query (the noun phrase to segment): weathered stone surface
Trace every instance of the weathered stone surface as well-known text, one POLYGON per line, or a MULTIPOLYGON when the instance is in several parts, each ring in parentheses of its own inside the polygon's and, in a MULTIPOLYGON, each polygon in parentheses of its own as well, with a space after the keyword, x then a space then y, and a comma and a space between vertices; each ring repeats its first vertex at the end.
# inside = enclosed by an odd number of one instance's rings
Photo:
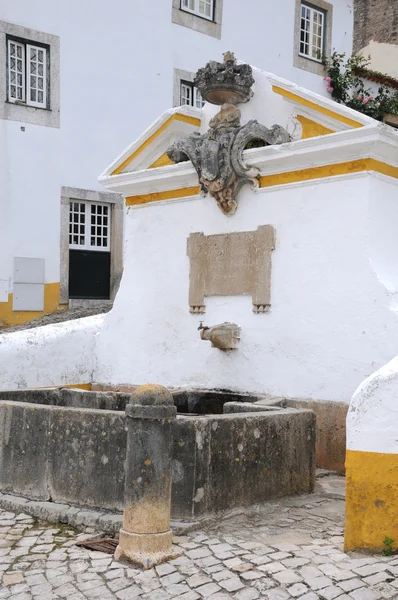
POLYGON ((275 245, 274 228, 270 225, 261 225, 254 231, 245 231, 205 236, 203 233, 193 233, 189 236, 187 244, 187 253, 190 259, 190 276, 189 299, 190 311, 194 313, 205 313, 205 296, 222 296, 250 294, 252 298, 254 312, 268 312, 271 301, 271 255, 275 245))
POLYGON ((190 519, 206 514, 261 502, 271 498, 313 490, 315 476, 315 416, 310 410, 285 413, 285 411, 211 416, 206 419, 191 417, 178 417, 175 425, 174 448, 173 505, 172 516, 178 519, 190 519), (230 484, 234 481, 234 493, 230 494, 230 484))
MULTIPOLYGON (((314 474, 314 415, 309 411, 288 409, 262 410, 270 403, 266 397, 206 391, 185 391, 174 393, 174 402, 183 412, 199 412, 200 416, 179 416, 173 423, 173 459, 172 520, 181 522, 207 518, 216 512, 260 502, 270 498, 312 490, 314 474), (201 416, 210 411, 220 414, 227 399, 233 400, 260 401, 258 413, 225 414, 201 416), (232 480, 237 491, 233 494, 229 493, 232 480)), ((53 501, 46 506, 36 506, 29 503, 32 514, 43 514, 44 519, 52 511, 53 518, 66 519, 61 515, 68 513, 67 522, 73 523, 80 509, 66 509, 55 504, 70 503, 119 513, 123 508, 124 480, 123 466, 126 454, 125 416, 123 412, 74 408, 0 401, 0 418, 3 434, 0 440, 0 488, 2 492, 23 495, 35 501, 53 501)), ((98 517, 105 530, 116 531, 119 527, 119 516, 104 513, 98 517)))
POLYGON ((389 0, 355 0, 354 5, 354 40, 353 44, 355 53, 367 45, 371 39, 378 42, 394 44, 398 44, 398 5, 395 1, 389 0))
POLYGON ((316 459, 317 467, 333 471, 344 474, 345 468, 346 442, 346 418, 349 405, 345 403, 332 401, 319 401, 300 399, 287 399, 281 403, 285 406, 290 406, 298 408, 306 408, 314 411, 316 415, 316 459))
POLYGON ((122 509, 124 484, 123 467, 126 445, 123 413, 82 409, 69 409, 52 406, 0 401, 0 420, 3 434, 0 441, 0 488, 2 492, 10 492, 39 500, 65 501, 82 505, 115 510, 122 509))
MULTIPOLYGON (((123 526, 120 530, 118 546, 115 553, 115 559, 126 558, 147 568, 168 560, 173 556, 170 523, 172 471, 173 433, 172 423, 177 413, 171 393, 165 388, 159 385, 143 385, 135 391, 126 409, 127 446, 124 466, 125 476, 125 500, 123 526)), ((179 577, 172 582, 177 583, 182 577, 177 573, 165 577, 179 577)))
POLYGON ((197 72, 195 81, 204 98, 215 104, 222 105, 220 111, 210 121, 208 131, 203 135, 196 132, 186 138, 178 140, 166 151, 168 156, 175 164, 190 159, 197 172, 202 191, 211 194, 224 214, 232 215, 237 207, 237 195, 242 186, 248 183, 258 185, 257 176, 258 170, 245 164, 241 155, 249 143, 261 141, 261 145, 278 144, 290 141, 290 135, 280 126, 274 125, 270 130, 253 119, 241 127, 240 112, 235 105, 248 100, 251 96, 251 86, 254 82, 250 65, 237 64, 232 53, 226 52, 223 63, 212 61, 197 72))

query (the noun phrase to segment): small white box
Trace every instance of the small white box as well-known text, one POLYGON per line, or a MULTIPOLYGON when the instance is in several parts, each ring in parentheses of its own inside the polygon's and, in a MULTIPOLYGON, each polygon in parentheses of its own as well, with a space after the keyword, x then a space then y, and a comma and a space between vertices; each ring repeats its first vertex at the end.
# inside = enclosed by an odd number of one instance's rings
POLYGON ((44 284, 36 284, 14 283, 13 290, 13 311, 44 311, 44 284))
POLYGON ((14 257, 14 283, 44 283, 45 279, 45 260, 42 258, 34 258, 14 257))

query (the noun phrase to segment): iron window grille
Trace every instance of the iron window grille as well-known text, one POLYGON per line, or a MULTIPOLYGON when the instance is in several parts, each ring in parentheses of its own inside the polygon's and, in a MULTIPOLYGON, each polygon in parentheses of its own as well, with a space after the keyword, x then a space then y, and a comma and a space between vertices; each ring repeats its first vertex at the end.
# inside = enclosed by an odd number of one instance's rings
POLYGON ((214 22, 214 8, 215 0, 181 0, 180 8, 184 11, 189 12, 198 16, 214 22))
POLYGON ((69 221, 69 245, 70 249, 75 249, 101 251, 110 251, 111 205, 108 204, 95 202, 84 202, 72 199, 70 202, 69 221))
POLYGON ((198 108, 202 108, 204 106, 205 102, 200 93, 198 89, 191 83, 185 81, 181 81, 180 88, 180 106, 187 105, 194 106, 198 108))
POLYGON ((326 12, 313 7, 304 3, 301 4, 300 23, 300 36, 299 55, 321 63, 323 58, 325 43, 325 35, 326 29, 325 25, 326 17, 326 12))
POLYGON ((49 108, 49 46, 44 45, 17 38, 7 37, 7 99, 9 103, 22 104, 38 108, 49 108))

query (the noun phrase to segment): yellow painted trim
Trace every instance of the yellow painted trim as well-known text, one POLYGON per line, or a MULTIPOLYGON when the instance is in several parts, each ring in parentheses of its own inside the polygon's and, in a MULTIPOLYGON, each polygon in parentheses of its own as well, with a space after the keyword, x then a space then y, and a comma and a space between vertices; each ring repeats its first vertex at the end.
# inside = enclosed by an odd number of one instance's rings
POLYGON ((149 168, 154 168, 166 166, 174 164, 167 155, 168 154, 164 153, 150 165, 149 168))
POLYGON ((191 187, 179 189, 169 190, 161 192, 156 192, 148 194, 126 197, 126 206, 139 205, 157 201, 186 197, 198 195, 200 190, 199 186, 194 186, 196 187, 191 187))
POLYGON ((345 551, 350 551, 356 549, 383 549, 383 540, 386 536, 395 540, 394 549, 398 549, 398 454, 388 454, 347 450, 346 457, 346 512, 345 535, 345 551))
POLYGON ((195 126, 200 127, 201 123, 201 120, 197 118, 178 113, 175 113, 160 126, 150 137, 145 140, 142 145, 138 148, 128 157, 113 171, 111 175, 116 175, 121 173, 129 163, 154 141, 161 133, 167 129, 172 122, 176 120, 184 122, 195 126))
POLYGON ((89 391, 93 390, 92 389, 92 383, 82 383, 80 384, 65 384, 53 386, 47 386, 40 388, 29 388, 32 389, 59 389, 63 388, 74 389, 79 389, 89 391))
MULTIPOLYGON (((370 158, 366 158, 347 162, 327 165, 300 170, 260 176, 259 180, 259 184, 261 188, 325 178, 335 176, 370 171, 374 171, 394 178, 398 178, 398 168, 370 158)), ((163 191, 140 195, 126 197, 126 206, 140 205, 152 202, 198 195, 200 190, 199 186, 163 191)))
POLYGON ((44 311, 12 311, 13 298, 13 294, 8 294, 8 302, 0 302, 0 322, 7 326, 19 325, 25 323, 49 313, 52 313, 58 310, 59 305, 60 285, 59 283, 46 283, 44 287, 44 311))
POLYGON ((282 96, 302 105, 317 111, 354 128, 358 128, 363 127, 363 124, 345 116, 323 107, 315 103, 305 99, 300 96, 282 88, 278 86, 272 86, 272 90, 276 93, 282 95, 282 96))
POLYGON ((302 126, 302 134, 301 139, 306 139, 330 134, 335 132, 335 130, 330 129, 306 117, 301 115, 297 115, 297 119, 302 126))
POLYGON ((358 160, 310 168, 301 170, 286 172, 270 175, 261 176, 259 180, 260 182, 260 187, 268 187, 328 177, 360 172, 367 171, 375 171, 387 175, 391 177, 398 178, 398 168, 381 162, 374 159, 367 158, 358 160))

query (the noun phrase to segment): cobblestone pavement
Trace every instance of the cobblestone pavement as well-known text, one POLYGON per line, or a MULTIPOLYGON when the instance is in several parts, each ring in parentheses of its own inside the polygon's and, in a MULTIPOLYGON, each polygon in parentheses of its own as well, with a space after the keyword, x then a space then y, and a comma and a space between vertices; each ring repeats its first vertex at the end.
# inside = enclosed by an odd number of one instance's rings
POLYGON ((343 553, 343 535, 344 502, 327 484, 316 493, 267 503, 261 507, 222 519, 203 529, 175 539, 181 551, 181 557, 146 572, 114 561, 110 555, 77 547, 75 542, 93 535, 94 531, 77 532, 68 526, 42 523, 24 514, 0 511, 0 576, 2 580, 0 599, 25 600, 51 600, 59 598, 70 600, 131 600, 199 600, 203 598, 211 600, 283 600, 293 598, 303 600, 357 600, 398 599, 398 555, 388 557, 343 553))

